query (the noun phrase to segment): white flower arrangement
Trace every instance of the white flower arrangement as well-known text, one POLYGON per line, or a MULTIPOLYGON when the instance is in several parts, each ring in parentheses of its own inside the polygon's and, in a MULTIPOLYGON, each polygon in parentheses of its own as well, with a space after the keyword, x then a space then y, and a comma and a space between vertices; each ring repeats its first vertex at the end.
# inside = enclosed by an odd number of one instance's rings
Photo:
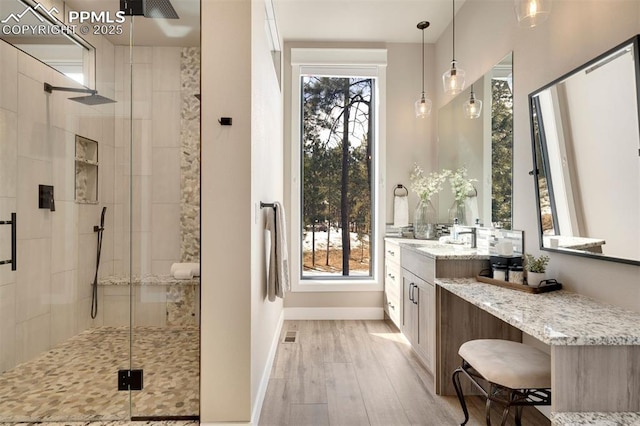
POLYGON ((421 200, 425 202, 430 200, 430 197, 442 190, 442 186, 445 181, 451 172, 445 169, 440 173, 436 172, 432 172, 426 177, 424 170, 418 165, 414 163, 414 168, 410 175, 411 184, 410 185, 411 190, 417 193, 421 200))
POLYGON ((470 178, 472 179, 467 178, 467 170, 465 166, 463 166, 452 172, 449 171, 449 182, 456 201, 456 202, 460 203, 465 201, 471 191, 472 193, 475 189, 472 183, 473 182, 477 181, 477 179, 470 178))

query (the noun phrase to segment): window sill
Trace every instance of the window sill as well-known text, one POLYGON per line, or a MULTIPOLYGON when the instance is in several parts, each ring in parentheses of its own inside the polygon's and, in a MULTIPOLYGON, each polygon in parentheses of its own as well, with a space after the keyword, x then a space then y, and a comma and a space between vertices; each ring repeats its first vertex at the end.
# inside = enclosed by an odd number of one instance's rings
POLYGON ((383 291, 383 285, 374 279, 352 280, 312 280, 300 280, 292 285, 292 292, 348 292, 371 291, 383 291))

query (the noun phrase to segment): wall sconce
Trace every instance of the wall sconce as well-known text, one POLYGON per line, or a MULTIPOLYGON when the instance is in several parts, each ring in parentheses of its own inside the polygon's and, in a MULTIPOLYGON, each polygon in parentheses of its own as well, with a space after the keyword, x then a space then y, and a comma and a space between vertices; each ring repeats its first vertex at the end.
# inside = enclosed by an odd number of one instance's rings
POLYGON ((416 118, 424 118, 430 115, 432 107, 432 101, 425 97, 424 80, 424 30, 431 24, 427 21, 422 21, 417 24, 417 28, 422 31, 422 90, 420 99, 417 100, 414 105, 416 118))
POLYGON ((544 22, 549 16, 551 9, 551 0, 515 0, 515 10, 518 22, 520 25, 528 27, 534 27, 538 24, 544 22))
POLYGON ((451 68, 443 74, 442 79, 445 93, 452 95, 460 93, 465 88, 465 70, 456 67, 455 52, 455 0, 452 0, 452 32, 453 36, 452 43, 452 50, 453 52, 451 64, 451 68))

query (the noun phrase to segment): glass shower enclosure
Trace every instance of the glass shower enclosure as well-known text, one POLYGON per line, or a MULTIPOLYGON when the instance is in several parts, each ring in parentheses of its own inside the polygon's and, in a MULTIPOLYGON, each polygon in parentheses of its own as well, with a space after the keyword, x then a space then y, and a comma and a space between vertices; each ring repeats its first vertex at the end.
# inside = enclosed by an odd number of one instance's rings
POLYGON ((199 409, 199 211, 200 93, 199 0, 128 1, 129 8, 94 9, 107 3, 84 0, 0 0, 0 422, 85 421, 144 419, 198 419, 199 409))

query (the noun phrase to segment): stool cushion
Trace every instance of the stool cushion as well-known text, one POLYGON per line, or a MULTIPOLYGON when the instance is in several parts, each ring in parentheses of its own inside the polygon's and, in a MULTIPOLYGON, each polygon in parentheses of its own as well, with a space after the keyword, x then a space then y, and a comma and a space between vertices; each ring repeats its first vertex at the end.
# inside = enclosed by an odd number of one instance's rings
POLYGON ((466 342, 459 348, 459 355, 465 360, 481 375, 488 381, 497 384, 513 389, 546 389, 551 387, 551 364, 549 355, 536 348, 512 341, 496 339, 479 339, 466 342))

